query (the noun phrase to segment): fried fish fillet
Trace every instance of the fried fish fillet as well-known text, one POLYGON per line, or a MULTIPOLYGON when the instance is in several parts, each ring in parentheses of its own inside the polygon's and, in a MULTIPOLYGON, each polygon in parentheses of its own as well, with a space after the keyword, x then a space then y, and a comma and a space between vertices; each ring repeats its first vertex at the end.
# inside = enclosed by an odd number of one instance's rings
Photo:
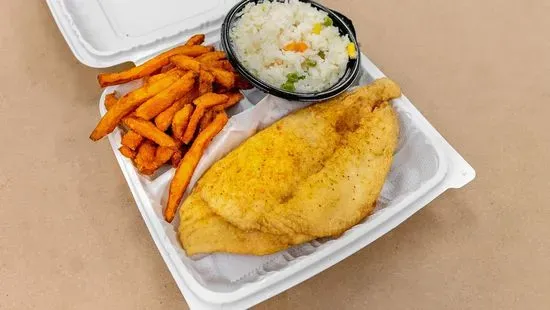
POLYGON ((250 138, 224 158, 213 165, 203 176, 180 210, 180 239, 188 254, 224 251, 259 255, 275 252, 290 246, 319 237, 338 235, 357 223, 372 211, 390 167, 398 136, 398 125, 395 113, 387 101, 400 96, 400 88, 389 79, 380 79, 371 84, 326 102, 311 106, 289 115, 250 138))
POLYGON ((186 200, 180 210, 179 238, 188 256, 201 253, 224 252, 240 254, 266 255, 280 251, 294 245, 306 242, 315 239, 315 237, 302 235, 296 235, 290 236, 269 234, 258 231, 243 231, 234 226, 213 212, 199 195, 190 195, 186 200))

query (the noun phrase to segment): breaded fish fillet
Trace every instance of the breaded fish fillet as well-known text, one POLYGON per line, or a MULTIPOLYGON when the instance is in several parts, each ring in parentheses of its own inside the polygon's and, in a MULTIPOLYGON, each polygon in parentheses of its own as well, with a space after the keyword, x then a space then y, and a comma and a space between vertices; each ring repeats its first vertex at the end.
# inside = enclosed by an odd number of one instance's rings
POLYGON ((242 254, 265 255, 277 252, 293 245, 300 244, 315 239, 315 237, 300 235, 295 235, 291 236, 270 234, 257 231, 243 231, 237 228, 214 213, 200 197, 199 195, 190 195, 186 200, 180 210, 179 238, 188 256, 201 253, 224 252, 242 254))
POLYGON ((400 88, 389 79, 382 79, 324 103, 311 106, 289 115, 250 138, 224 158, 213 165, 203 176, 181 209, 180 238, 185 249, 190 253, 221 251, 256 254, 266 254, 318 237, 338 235, 357 223, 372 211, 390 167, 398 135, 398 124, 394 110, 386 101, 400 96, 400 88))

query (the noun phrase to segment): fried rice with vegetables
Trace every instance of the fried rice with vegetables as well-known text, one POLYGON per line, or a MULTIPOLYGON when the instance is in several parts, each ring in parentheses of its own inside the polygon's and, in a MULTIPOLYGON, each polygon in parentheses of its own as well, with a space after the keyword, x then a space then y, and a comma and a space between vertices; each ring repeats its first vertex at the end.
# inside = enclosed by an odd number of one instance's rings
POLYGON ((297 92, 308 93, 326 90, 336 83, 344 75, 349 59, 357 57, 355 45, 351 42, 347 35, 341 35, 326 12, 317 9, 310 4, 294 0, 282 2, 276 2, 266 1, 258 4, 250 3, 244 8, 239 19, 234 24, 230 33, 237 55, 242 64, 255 76, 271 85, 290 92, 297 92))

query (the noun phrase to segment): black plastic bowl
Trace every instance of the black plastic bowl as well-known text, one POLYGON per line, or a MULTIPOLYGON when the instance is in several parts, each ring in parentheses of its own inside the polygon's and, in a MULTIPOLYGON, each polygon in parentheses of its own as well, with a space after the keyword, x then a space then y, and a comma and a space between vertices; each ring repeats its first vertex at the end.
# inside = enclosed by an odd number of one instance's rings
POLYGON ((246 69, 240 62, 234 49, 234 45, 230 37, 230 31, 235 21, 239 18, 239 14, 248 3, 260 3, 265 1, 259 0, 244 0, 234 6, 228 13, 222 25, 221 32, 221 41, 222 47, 225 51, 228 59, 236 70, 239 73, 257 88, 267 93, 290 100, 308 102, 325 100, 334 97, 348 89, 353 83, 360 71, 360 52, 355 30, 352 21, 340 13, 329 9, 313 1, 303 0, 299 1, 309 3, 317 9, 327 12, 329 16, 333 21, 333 25, 339 29, 341 35, 347 34, 351 42, 355 44, 357 51, 357 59, 349 59, 345 73, 336 84, 325 90, 319 92, 311 93, 289 92, 271 85, 261 80, 246 69))

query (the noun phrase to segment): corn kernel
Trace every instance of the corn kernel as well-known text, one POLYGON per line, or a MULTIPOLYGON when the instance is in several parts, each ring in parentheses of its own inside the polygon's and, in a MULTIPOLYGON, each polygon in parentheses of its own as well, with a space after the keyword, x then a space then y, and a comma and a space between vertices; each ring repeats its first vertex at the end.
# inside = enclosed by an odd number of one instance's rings
POLYGON ((317 23, 313 25, 313 28, 312 33, 315 34, 319 35, 322 29, 322 27, 321 23, 317 23))
POLYGON ((349 43, 347 46, 347 51, 349 58, 354 59, 358 58, 357 57, 357 52, 356 47, 354 43, 349 43))

